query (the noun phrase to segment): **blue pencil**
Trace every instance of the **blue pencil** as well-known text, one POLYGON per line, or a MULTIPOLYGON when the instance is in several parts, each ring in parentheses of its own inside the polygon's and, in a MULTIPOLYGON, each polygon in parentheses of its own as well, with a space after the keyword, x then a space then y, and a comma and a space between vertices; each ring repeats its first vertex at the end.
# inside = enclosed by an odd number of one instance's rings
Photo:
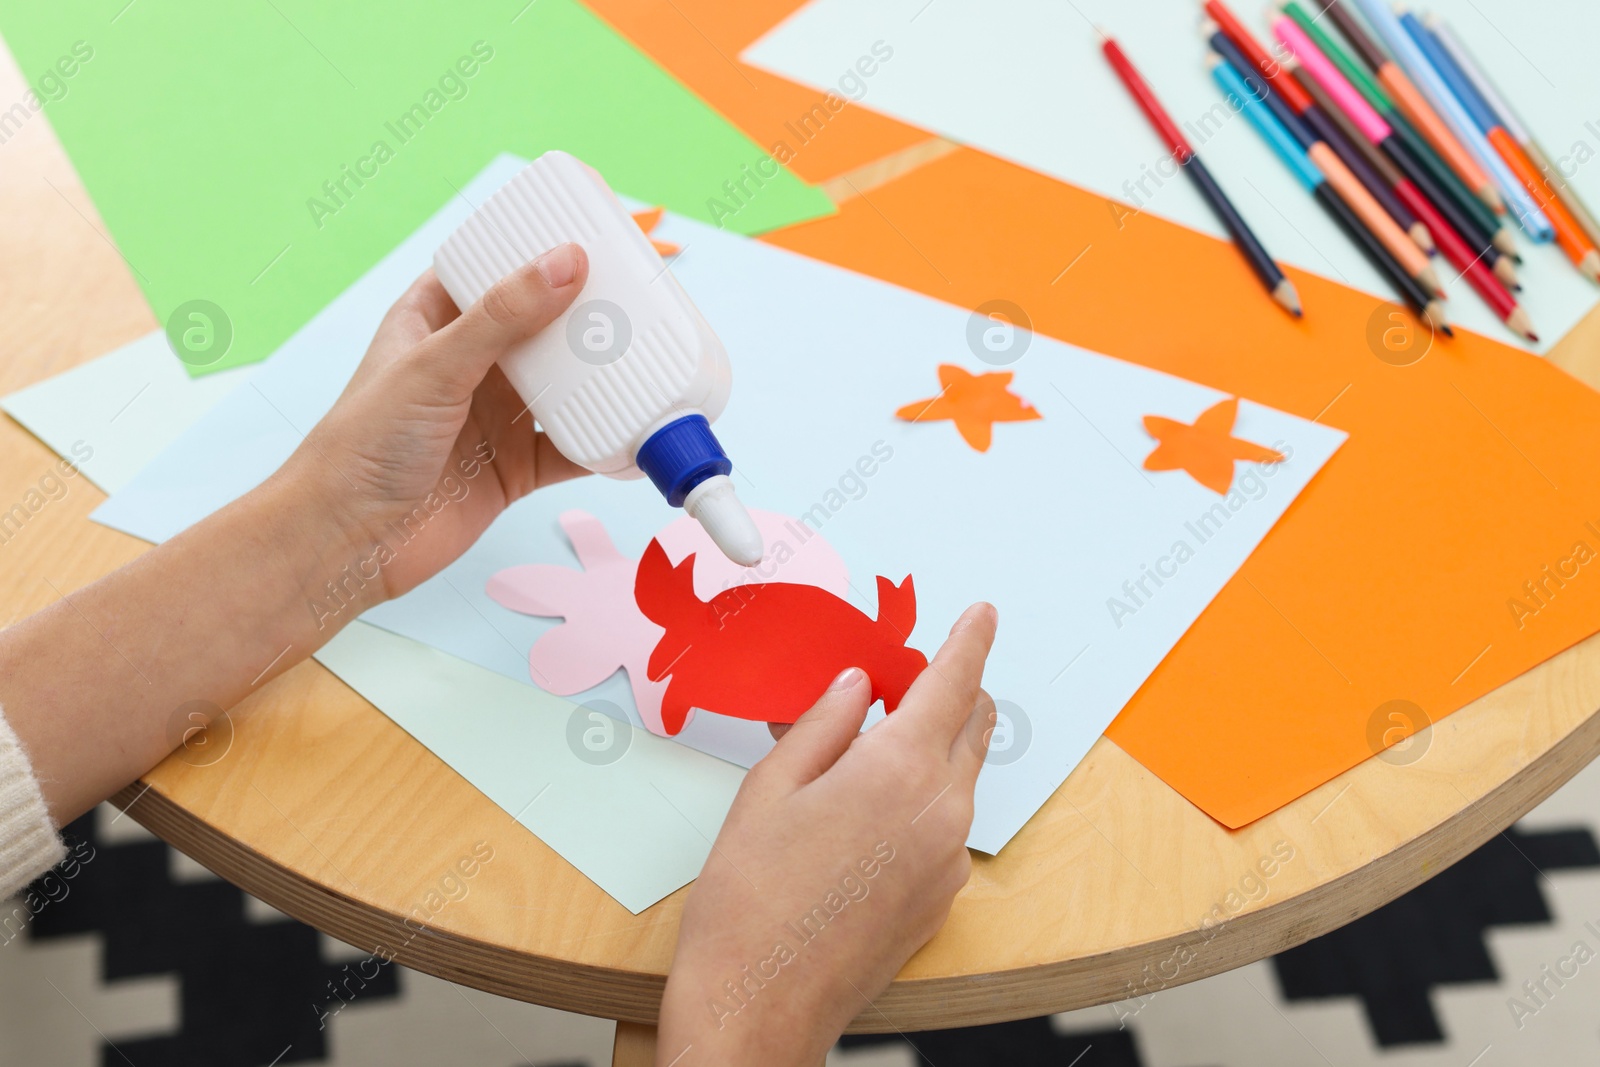
POLYGON ((1364 225, 1350 206, 1328 182, 1325 175, 1269 104, 1274 95, 1263 79, 1255 78, 1250 81, 1222 55, 1212 55, 1211 60, 1213 77, 1304 186, 1317 199, 1349 237, 1361 248, 1374 267, 1385 276, 1419 317, 1447 336, 1454 334, 1445 319, 1442 307, 1404 267, 1374 233, 1364 225))
MULTIPOLYGON (((1397 63, 1406 70, 1423 94, 1478 164, 1489 176, 1525 230, 1535 241, 1548 241, 1554 236, 1548 219, 1532 200, 1477 127, 1402 21, 1409 15, 1402 11, 1399 16, 1387 6, 1387 0, 1355 0, 1373 28, 1384 40, 1397 63)), ((1411 16, 1411 21, 1421 30, 1421 25, 1411 16)))
POLYGON ((1495 113, 1433 31, 1410 13, 1406 13, 1401 20, 1404 27, 1462 106, 1477 128, 1486 135, 1500 124, 1495 113))

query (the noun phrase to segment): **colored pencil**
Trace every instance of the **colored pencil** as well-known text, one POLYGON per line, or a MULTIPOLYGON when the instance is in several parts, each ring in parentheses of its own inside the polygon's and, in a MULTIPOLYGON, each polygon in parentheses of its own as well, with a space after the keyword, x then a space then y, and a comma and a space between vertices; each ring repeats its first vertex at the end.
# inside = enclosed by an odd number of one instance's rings
MULTIPOLYGON (((1393 166, 1372 146, 1362 138, 1350 136, 1350 132, 1340 123, 1341 130, 1379 176, 1387 187, 1394 188, 1403 180, 1393 172, 1393 166)), ((1436 249, 1428 228, 1419 221, 1405 228, 1413 239, 1424 251, 1431 252, 1436 249)), ((1321 100, 1317 100, 1318 105, 1333 118, 1338 119, 1338 115, 1321 100)), ((1402 205, 1407 204, 1404 198, 1397 197, 1402 205)), ((1397 218, 1396 222, 1405 223, 1397 218)), ((1411 214, 1408 207, 1406 213, 1411 214)))
POLYGON ((1220 219, 1275 301, 1296 316, 1303 314, 1296 288, 1260 243, 1209 171, 1195 153, 1153 92, 1123 51, 1112 38, 1104 35, 1102 50, 1108 61, 1158 133, 1167 144, 1173 156, 1220 219))
MULTIPOLYGON (((1365 138, 1389 157, 1409 181, 1395 190, 1429 226, 1443 247, 1451 243, 1451 235, 1436 232, 1442 228, 1452 228, 1455 236, 1504 283, 1514 287, 1519 284, 1513 264, 1493 244, 1491 235, 1482 231, 1435 183, 1431 174, 1412 156, 1390 126, 1376 113, 1289 16, 1280 16, 1273 24, 1273 32, 1316 79, 1365 138)), ((1465 269, 1456 257, 1448 255, 1459 269, 1465 269)))
MULTIPOLYGON (((1285 101, 1284 92, 1304 92, 1293 80, 1269 79, 1256 70, 1237 44, 1214 23, 1207 23, 1202 30, 1212 48, 1241 73, 1249 87, 1304 150, 1324 175, 1325 179, 1360 219, 1365 220, 1368 229, 1381 228, 1387 219, 1391 226, 1396 225, 1357 174, 1349 168, 1338 150, 1331 146, 1285 101)), ((1430 271, 1426 285, 1437 291, 1437 276, 1430 271)), ((1306 112, 1330 126, 1325 117, 1314 115, 1309 107, 1306 112)), ((1355 151, 1347 146, 1346 152, 1355 151)))
MULTIPOLYGON (((1395 206, 1405 194, 1404 211, 1422 222, 1437 246, 1438 211, 1416 202, 1427 198, 1415 195, 1415 190, 1397 191, 1378 175, 1327 115, 1323 114, 1292 79, 1284 81, 1280 62, 1264 49, 1220 0, 1206 0, 1204 7, 1220 26, 1223 32, 1248 58, 1240 69, 1256 71, 1275 85, 1282 81, 1280 90, 1285 102, 1312 127, 1320 139, 1330 147, 1393 217, 1399 218, 1395 206)), ((1469 219, 1451 214, 1452 223, 1465 231, 1463 238, 1466 244, 1479 248, 1493 243, 1493 236, 1488 230, 1473 229, 1469 219)), ((1515 272, 1511 264, 1499 266, 1500 249, 1485 253, 1488 267, 1498 270, 1515 284, 1515 272)))
MULTIPOLYGON (((1325 117, 1314 113, 1305 117, 1320 139, 1340 158, 1344 165, 1366 189, 1368 193, 1398 225, 1407 230, 1418 221, 1413 211, 1402 203, 1394 191, 1325 117)), ((1220 0, 1208 0, 1204 8, 1213 18, 1223 33, 1247 57, 1244 63, 1235 65, 1241 70, 1259 74, 1275 85, 1281 72, 1279 62, 1269 55, 1220 0)), ((1311 103, 1298 86, 1290 82, 1278 86, 1285 101, 1298 115, 1304 114, 1311 103)))
MULTIPOLYGON (((1213 54, 1211 58, 1213 76, 1228 95, 1238 100, 1240 108, 1294 174, 1353 241, 1361 248, 1375 268, 1387 278, 1418 317, 1449 337, 1454 333, 1445 319, 1442 305, 1412 276, 1386 246, 1365 226, 1296 139, 1232 64, 1221 55, 1213 54)), ((1269 89, 1257 82, 1265 94, 1269 89)))
POLYGON ((1480 93, 1504 124, 1507 130, 1523 149, 1558 197, 1595 245, 1600 248, 1600 225, 1570 183, 1558 178, 1547 154, 1497 88, 1446 25, 1440 24, 1441 40, 1474 82, 1480 93))
MULTIPOLYGON (((1338 108, 1318 82, 1304 71, 1291 69, 1290 73, 1317 103, 1318 107, 1332 119, 1347 139, 1361 150, 1375 170, 1394 186, 1398 187, 1407 181, 1387 158, 1373 146, 1338 108)), ((1426 255, 1414 241, 1407 239, 1398 244, 1381 226, 1372 226, 1373 230, 1413 278, 1433 292, 1442 292, 1439 280, 1426 255)), ((1407 236, 1394 228, 1394 236, 1403 238, 1407 236)))
POLYGON ((1505 202, 1486 173, 1424 97, 1399 64, 1377 45, 1343 0, 1333 0, 1327 10, 1352 44, 1366 59, 1379 83, 1388 91, 1400 112, 1408 119, 1474 194, 1497 215, 1507 212, 1505 202))
MULTIPOLYGON (((1417 183, 1431 183, 1431 177, 1410 157, 1391 130, 1299 29, 1291 18, 1283 16, 1273 24, 1273 31, 1340 104, 1356 126, 1381 148, 1417 183)), ((1510 328, 1528 338, 1536 340, 1525 312, 1484 263, 1493 254, 1497 259, 1494 269, 1511 271, 1509 260, 1500 257, 1492 245, 1485 244, 1475 252, 1450 225, 1436 215, 1430 216, 1433 204, 1423 197, 1415 207, 1429 223, 1444 255, 1510 328)))
POLYGON ((1401 7, 1391 11, 1386 0, 1355 0, 1374 28, 1384 40, 1395 59, 1406 71, 1418 88, 1487 175, 1525 231, 1536 241, 1548 241, 1552 235, 1548 220, 1527 195, 1475 125, 1438 73, 1403 20, 1410 20, 1419 32, 1422 26, 1401 7))
MULTIPOLYGON (((1278 87, 1289 106, 1309 124, 1319 140, 1338 156, 1344 166, 1338 170, 1348 170, 1365 188, 1368 195, 1351 203, 1360 210, 1368 199, 1376 201, 1395 223, 1407 232, 1420 223, 1423 232, 1430 229, 1397 191, 1371 164, 1355 144, 1348 141, 1333 122, 1318 109, 1291 80, 1278 87)), ((1245 54, 1241 63, 1231 53, 1223 52, 1239 69, 1260 75, 1276 85, 1282 72, 1277 60, 1269 56, 1219 0, 1213 0, 1206 5, 1207 12, 1216 16, 1223 35, 1245 54)), ((1338 186, 1339 174, 1330 172, 1329 176, 1338 186)), ((1435 243, 1430 233, 1425 240, 1430 247, 1435 243)))
POLYGON ((1421 56, 1421 60, 1433 73, 1423 76, 1425 94, 1431 88, 1445 100, 1446 120, 1455 128, 1458 124, 1463 127, 1458 133, 1501 191, 1511 212, 1534 241, 1546 244, 1553 239, 1554 231, 1549 219, 1492 143, 1473 115, 1469 101, 1462 91, 1469 88, 1463 80, 1451 78, 1449 59, 1436 39, 1413 13, 1398 5, 1395 9, 1402 28, 1421 56))
MULTIPOLYGON (((1353 57, 1295 0, 1285 0, 1283 8, 1390 126, 1432 177, 1436 186, 1505 254, 1516 256, 1517 248, 1512 233, 1488 205, 1481 200, 1396 107, 1394 101, 1363 64, 1375 54, 1383 61, 1388 61, 1357 25, 1353 30, 1367 45, 1355 48, 1362 58, 1353 57)), ((1342 6, 1335 5, 1327 10, 1340 22, 1339 15, 1350 16, 1342 6)))
POLYGON ((1431 16, 1425 23, 1425 30, 1439 50, 1441 72, 1489 141, 1548 217, 1558 244, 1580 271, 1592 280, 1600 282, 1600 251, 1577 219, 1548 185, 1536 165, 1509 128, 1502 110, 1495 107, 1481 88, 1487 82, 1477 71, 1470 57, 1441 20, 1431 16))

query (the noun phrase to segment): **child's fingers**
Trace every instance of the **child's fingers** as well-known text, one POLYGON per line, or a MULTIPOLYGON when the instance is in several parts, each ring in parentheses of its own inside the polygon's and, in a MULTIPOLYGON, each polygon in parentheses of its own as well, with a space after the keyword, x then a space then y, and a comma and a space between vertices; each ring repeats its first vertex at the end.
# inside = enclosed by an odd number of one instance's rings
POLYGON ((951 743, 949 757, 959 783, 970 789, 983 765, 997 722, 995 702, 988 692, 980 688, 977 693, 977 698, 964 724, 951 743))
POLYGON ((427 331, 413 340, 419 341, 426 336, 441 329, 460 316, 460 312, 431 268, 422 273, 386 316, 384 324, 379 327, 379 335, 389 323, 390 316, 411 318, 417 328, 427 331))
POLYGON ((780 774, 797 787, 817 778, 834 764, 860 733, 871 697, 871 690, 866 674, 858 668, 849 668, 838 676, 821 698, 786 731, 762 763, 768 770, 780 774))
POLYGON ((952 627, 951 633, 928 666, 915 680, 897 710, 883 725, 918 736, 925 743, 943 754, 971 714, 981 681, 985 661, 996 632, 997 614, 992 604, 980 603, 968 608, 952 627))
POLYGON ((535 462, 535 488, 543 487, 585 475, 592 472, 564 456, 542 431, 536 431, 534 448, 535 462))
POLYGON ((571 303, 586 282, 588 260, 582 248, 571 243, 558 246, 497 282, 471 308, 415 348, 410 358, 414 361, 419 387, 446 404, 469 397, 496 360, 555 320, 571 303))
POLYGON ((432 334, 459 316, 459 311, 430 268, 419 276, 390 308, 381 321, 354 380, 359 380, 387 366, 432 334))

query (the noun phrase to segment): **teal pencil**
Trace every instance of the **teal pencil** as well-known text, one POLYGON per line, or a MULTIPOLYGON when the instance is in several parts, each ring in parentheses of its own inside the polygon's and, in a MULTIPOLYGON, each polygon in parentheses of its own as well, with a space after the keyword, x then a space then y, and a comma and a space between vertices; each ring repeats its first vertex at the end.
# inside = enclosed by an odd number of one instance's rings
MULTIPOLYGON (((1417 281, 1326 180, 1326 176, 1298 141, 1249 85, 1242 74, 1220 55, 1213 54, 1209 59, 1213 76, 1227 95, 1237 101, 1241 110, 1302 184, 1319 202, 1421 319, 1446 336, 1454 336, 1446 320, 1442 305, 1417 281)), ((1263 83, 1262 94, 1271 93, 1263 83)))

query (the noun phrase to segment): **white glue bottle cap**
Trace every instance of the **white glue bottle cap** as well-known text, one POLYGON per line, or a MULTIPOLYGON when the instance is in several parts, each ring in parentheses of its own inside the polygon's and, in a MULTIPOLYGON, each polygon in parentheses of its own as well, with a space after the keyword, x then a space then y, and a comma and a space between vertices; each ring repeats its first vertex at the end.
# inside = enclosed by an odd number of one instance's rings
POLYGON ((746 567, 754 566, 761 561, 764 551, 763 538, 751 517, 737 496, 731 479, 726 475, 716 475, 700 483, 685 497, 684 510, 699 522, 711 539, 729 559, 746 567))

